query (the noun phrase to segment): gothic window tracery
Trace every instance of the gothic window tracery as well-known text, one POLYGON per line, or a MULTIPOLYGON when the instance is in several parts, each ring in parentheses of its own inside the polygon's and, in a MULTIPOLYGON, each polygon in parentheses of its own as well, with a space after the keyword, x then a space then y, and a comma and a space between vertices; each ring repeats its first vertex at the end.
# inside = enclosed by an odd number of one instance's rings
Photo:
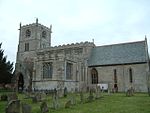
POLYGON ((52 74, 53 70, 52 67, 52 63, 48 62, 44 63, 43 64, 43 78, 52 78, 52 74))
POLYGON ((73 75, 73 64, 72 63, 68 63, 67 61, 66 68, 66 79, 72 79, 73 75))

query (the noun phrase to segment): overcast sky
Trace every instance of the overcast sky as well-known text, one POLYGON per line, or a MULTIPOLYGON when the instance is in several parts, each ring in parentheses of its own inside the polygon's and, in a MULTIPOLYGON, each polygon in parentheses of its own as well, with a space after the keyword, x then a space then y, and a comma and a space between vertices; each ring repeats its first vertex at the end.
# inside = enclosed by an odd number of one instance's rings
POLYGON ((20 21, 24 25, 31 23, 35 23, 36 18, 38 18, 40 23, 48 27, 52 24, 52 32, 53 30, 52 39, 52 46, 79 42, 83 41, 88 41, 92 42, 93 38, 97 46, 103 45, 107 45, 117 43, 122 43, 126 42, 144 40, 146 35, 148 40, 148 44, 150 44, 150 0, 0 0, 0 40, 3 44, 2 47, 5 51, 5 53, 8 57, 7 59, 12 62, 16 62, 16 55, 19 36, 19 31, 18 31, 20 21))

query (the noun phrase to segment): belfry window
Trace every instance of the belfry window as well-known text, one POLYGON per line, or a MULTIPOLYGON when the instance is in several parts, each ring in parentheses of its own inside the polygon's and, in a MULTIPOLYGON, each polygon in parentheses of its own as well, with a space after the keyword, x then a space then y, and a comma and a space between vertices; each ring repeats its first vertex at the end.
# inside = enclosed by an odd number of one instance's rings
POLYGON ((42 34, 42 38, 46 38, 46 31, 43 31, 42 34))
POLYGON ((26 37, 30 37, 31 36, 31 32, 28 28, 26 31, 26 37))
POLYGON ((91 71, 92 83, 93 84, 98 84, 98 73, 96 69, 94 67, 91 71))
POLYGON ((52 63, 48 62, 44 63, 43 64, 43 78, 52 78, 52 74, 53 70, 52 67, 52 63))
POLYGON ((29 51, 29 43, 25 43, 25 51, 29 51))

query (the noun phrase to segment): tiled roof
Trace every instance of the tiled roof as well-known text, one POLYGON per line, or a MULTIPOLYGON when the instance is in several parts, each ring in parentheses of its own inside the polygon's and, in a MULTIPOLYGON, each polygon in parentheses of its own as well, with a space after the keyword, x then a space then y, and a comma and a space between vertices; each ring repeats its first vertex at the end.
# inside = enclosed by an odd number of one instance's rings
POLYGON ((126 43, 118 44, 103 46, 98 46, 92 49, 90 58, 89 58, 88 62, 88 66, 92 66, 109 65, 126 64, 134 63, 138 63, 145 62, 147 61, 146 48, 147 45, 146 45, 145 41, 140 41, 136 42, 126 43))

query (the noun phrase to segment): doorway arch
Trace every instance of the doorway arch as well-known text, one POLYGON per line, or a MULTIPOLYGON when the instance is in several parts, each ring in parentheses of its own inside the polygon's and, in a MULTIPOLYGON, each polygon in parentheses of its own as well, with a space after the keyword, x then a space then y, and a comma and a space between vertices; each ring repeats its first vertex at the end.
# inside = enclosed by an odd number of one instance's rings
POLYGON ((96 69, 94 67, 91 71, 91 78, 92 84, 98 84, 98 73, 96 69))
POLYGON ((24 78, 22 73, 19 73, 18 76, 18 91, 23 91, 24 87, 24 78))

